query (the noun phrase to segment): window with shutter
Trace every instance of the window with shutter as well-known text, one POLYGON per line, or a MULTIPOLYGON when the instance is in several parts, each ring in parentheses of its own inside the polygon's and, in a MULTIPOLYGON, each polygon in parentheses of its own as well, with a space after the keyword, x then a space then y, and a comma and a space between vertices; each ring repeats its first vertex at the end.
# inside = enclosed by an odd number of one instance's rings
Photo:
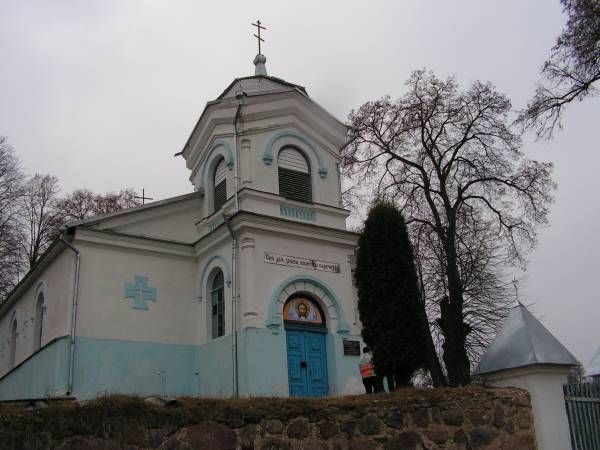
POLYGON ((312 196, 310 168, 306 159, 299 151, 291 147, 285 147, 279 152, 278 162, 279 184, 279 192, 283 197, 301 201, 312 202, 312 196))
POLYGON ((226 165, 224 159, 221 159, 214 171, 214 199, 214 211, 218 211, 222 207, 225 202, 227 198, 226 168, 226 165))

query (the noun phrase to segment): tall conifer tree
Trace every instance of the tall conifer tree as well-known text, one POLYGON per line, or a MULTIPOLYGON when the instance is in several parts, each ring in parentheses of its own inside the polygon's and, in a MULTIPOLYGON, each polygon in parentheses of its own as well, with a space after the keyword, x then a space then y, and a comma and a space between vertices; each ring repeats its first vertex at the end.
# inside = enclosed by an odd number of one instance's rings
POLYGON ((398 385, 408 385, 416 369, 429 366, 429 356, 431 337, 426 321, 426 317, 420 294, 412 249, 403 216, 392 204, 379 201, 370 210, 359 240, 355 278, 358 291, 358 308, 363 328, 362 334, 366 344, 372 349, 375 365, 379 372, 388 375, 394 375, 398 385))

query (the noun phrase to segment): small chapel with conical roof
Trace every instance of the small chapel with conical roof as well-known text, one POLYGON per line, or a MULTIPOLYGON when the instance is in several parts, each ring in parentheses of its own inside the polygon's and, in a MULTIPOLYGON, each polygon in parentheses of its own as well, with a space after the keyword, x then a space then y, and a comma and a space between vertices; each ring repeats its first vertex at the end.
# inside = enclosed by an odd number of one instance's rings
POLYGON ((345 221, 350 212, 342 207, 339 168, 341 147, 346 143, 347 127, 311 99, 304 87, 267 75, 265 56, 259 53, 254 60, 255 75, 234 79, 216 99, 208 102, 179 155, 184 158, 194 192, 64 226, 62 234, 0 307, 0 400, 64 396, 88 399, 104 393, 210 396, 324 396, 363 392, 357 368, 360 330, 351 270, 357 234, 347 231, 345 221))

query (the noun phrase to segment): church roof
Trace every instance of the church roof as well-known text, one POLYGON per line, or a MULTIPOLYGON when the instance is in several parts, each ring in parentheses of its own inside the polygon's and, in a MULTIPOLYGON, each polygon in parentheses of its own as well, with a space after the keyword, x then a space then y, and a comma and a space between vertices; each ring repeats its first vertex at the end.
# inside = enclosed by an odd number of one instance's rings
POLYGON ((119 210, 115 212, 98 215, 82 220, 65 224, 66 228, 95 224, 107 219, 156 208, 175 203, 188 200, 196 197, 198 198, 202 198, 201 194, 197 192, 193 192, 191 193, 185 194, 137 206, 119 210))
POLYGON ((579 361, 572 355, 545 326, 531 314, 525 306, 520 304, 513 308, 505 320, 500 331, 484 355, 474 373, 483 374, 513 368, 539 364, 570 365, 580 365, 579 361))
POLYGON ((255 75, 253 76, 239 77, 234 79, 224 90, 217 98, 216 101, 223 99, 234 85, 239 82, 247 80, 254 80, 265 79, 284 86, 287 87, 300 90, 302 93, 308 97, 305 87, 292 83, 286 81, 280 78, 271 76, 263 75, 255 75))
POLYGON ((586 376, 595 376, 600 375, 600 348, 598 348, 598 349, 594 355, 587 368, 586 369, 586 376))

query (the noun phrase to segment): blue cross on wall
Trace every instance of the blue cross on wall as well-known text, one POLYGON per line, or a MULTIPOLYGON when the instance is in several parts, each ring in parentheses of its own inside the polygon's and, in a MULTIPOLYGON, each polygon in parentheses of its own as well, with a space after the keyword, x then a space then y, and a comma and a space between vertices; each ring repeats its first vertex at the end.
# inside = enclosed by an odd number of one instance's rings
POLYGON ((156 288, 152 288, 147 285, 148 277, 136 275, 134 278, 134 284, 125 284, 125 298, 133 298, 134 300, 133 309, 149 309, 146 302, 151 301, 156 302, 157 299, 156 288))

